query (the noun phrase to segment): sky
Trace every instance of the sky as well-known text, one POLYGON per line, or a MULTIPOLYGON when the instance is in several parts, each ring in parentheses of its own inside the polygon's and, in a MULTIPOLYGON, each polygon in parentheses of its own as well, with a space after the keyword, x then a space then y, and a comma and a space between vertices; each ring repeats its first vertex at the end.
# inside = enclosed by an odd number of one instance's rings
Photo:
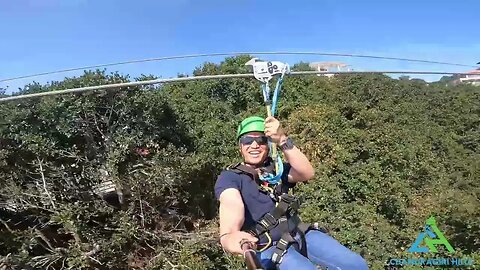
MULTIPOLYGON (((146 58, 201 53, 277 51, 309 51, 335 53, 351 53, 422 59, 474 65, 480 61, 480 39, 479 20, 480 0, 449 1, 409 0, 348 1, 334 0, 259 1, 249 0, 173 0, 169 1, 155 0, 96 0, 0 0, 0 80, 18 76, 84 66, 146 58)), ((458 72, 471 70, 465 67, 425 64, 360 58, 309 56, 261 55, 262 59, 286 62, 292 65, 299 62, 340 61, 349 64, 355 70, 424 70, 458 72)), ((164 78, 173 77, 180 73, 191 73, 194 68, 207 61, 219 63, 225 57, 208 57, 195 59, 173 60, 111 67, 106 71, 128 74, 133 78, 142 74, 151 74, 164 78)), ((5 82, 0 82, 0 88, 7 88, 7 94, 33 81, 44 83, 69 77, 81 75, 80 71, 5 82)), ((442 76, 413 76, 432 81, 442 76)))

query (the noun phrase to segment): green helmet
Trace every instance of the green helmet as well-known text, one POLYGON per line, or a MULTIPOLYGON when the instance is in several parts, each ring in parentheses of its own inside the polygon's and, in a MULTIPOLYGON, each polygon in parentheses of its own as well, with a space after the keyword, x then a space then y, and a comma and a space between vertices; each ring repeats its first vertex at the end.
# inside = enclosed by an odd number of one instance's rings
POLYGON ((264 123, 264 118, 257 116, 252 116, 243 120, 238 127, 237 132, 237 140, 243 135, 249 132, 264 132, 265 128, 264 123))

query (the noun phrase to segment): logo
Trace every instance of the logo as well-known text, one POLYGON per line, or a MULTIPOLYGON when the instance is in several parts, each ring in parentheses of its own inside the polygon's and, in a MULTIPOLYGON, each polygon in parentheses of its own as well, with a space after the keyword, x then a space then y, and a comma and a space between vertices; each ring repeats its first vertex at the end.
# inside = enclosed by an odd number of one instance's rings
MULTIPOLYGON (((406 267, 406 269, 422 269, 426 267, 433 267, 436 269, 440 269, 437 267, 449 268, 472 267, 475 262, 473 258, 467 257, 432 257, 428 255, 422 255, 421 257, 411 256, 396 258, 392 258, 388 259, 387 266, 392 267, 406 267)), ((426 220, 423 231, 419 234, 414 242, 407 252, 412 253, 437 253, 440 249, 443 251, 447 251, 450 253, 455 253, 454 249, 437 226, 435 218, 432 216, 426 220)))
POLYGON ((443 234, 439 229, 436 224, 435 218, 433 216, 427 219, 424 227, 425 231, 420 233, 417 238, 413 244, 408 250, 408 252, 418 252, 425 253, 427 252, 438 253, 437 246, 443 245, 447 249, 449 253, 453 253, 454 249, 453 248, 443 234))

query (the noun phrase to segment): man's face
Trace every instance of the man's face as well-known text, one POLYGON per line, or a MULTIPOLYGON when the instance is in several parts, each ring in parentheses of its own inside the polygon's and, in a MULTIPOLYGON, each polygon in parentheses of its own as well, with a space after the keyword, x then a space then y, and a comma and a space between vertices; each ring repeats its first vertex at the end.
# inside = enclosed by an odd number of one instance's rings
POLYGON ((244 135, 240 138, 240 150, 246 164, 256 165, 263 164, 268 155, 268 141, 264 134, 260 132, 251 132, 244 135))

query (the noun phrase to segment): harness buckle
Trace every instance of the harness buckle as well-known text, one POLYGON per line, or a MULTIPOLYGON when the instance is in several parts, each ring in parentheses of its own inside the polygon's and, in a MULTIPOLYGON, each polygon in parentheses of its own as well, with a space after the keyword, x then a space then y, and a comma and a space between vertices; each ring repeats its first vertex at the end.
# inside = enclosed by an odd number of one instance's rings
POLYGON ((280 196, 280 200, 285 202, 286 203, 290 205, 290 204, 296 200, 297 199, 293 196, 289 194, 285 193, 280 196))
POLYGON ((297 213, 300 208, 300 206, 301 204, 299 199, 291 195, 288 194, 284 194, 280 196, 280 201, 281 201, 288 205, 288 208, 286 212, 287 212, 291 215, 293 215, 297 213))
POLYGON ((262 219, 261 219, 259 223, 263 226, 264 226, 267 231, 269 231, 278 224, 278 220, 271 214, 270 213, 266 213, 262 219))
POLYGON ((283 257, 287 251, 290 245, 296 243, 295 239, 288 233, 284 233, 281 238, 277 243, 275 247, 275 249, 272 255, 271 261, 275 264, 277 264, 277 265, 281 263, 283 259, 283 257))

